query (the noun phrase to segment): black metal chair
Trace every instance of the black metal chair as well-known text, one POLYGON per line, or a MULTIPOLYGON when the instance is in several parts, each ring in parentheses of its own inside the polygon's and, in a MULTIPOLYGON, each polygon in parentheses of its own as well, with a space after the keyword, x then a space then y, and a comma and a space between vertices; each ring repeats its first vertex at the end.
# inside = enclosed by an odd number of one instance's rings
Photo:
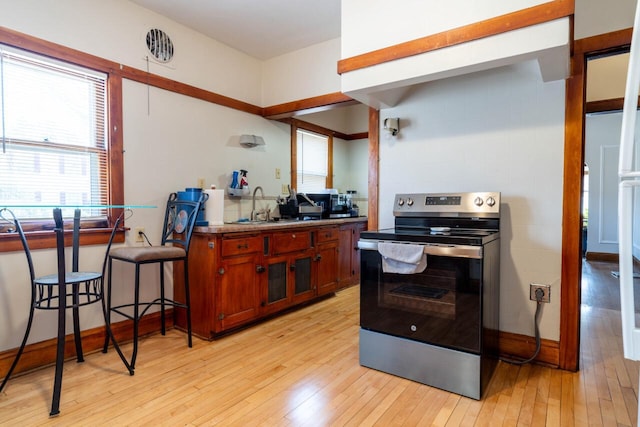
MULTIPOLYGON (((133 347, 129 366, 134 369, 138 351, 139 325, 140 320, 152 306, 161 306, 161 332, 164 336, 166 332, 165 307, 169 306, 182 308, 186 311, 188 346, 192 348, 191 306, 190 301, 188 269, 188 255, 191 238, 196 221, 198 213, 208 198, 208 194, 202 192, 198 201, 184 200, 178 200, 176 193, 171 193, 167 202, 160 246, 145 246, 121 247, 111 250, 108 257, 107 308, 107 323, 110 322, 111 313, 115 312, 128 319, 133 321, 133 347), (113 260, 135 264, 134 299, 133 303, 112 306, 112 268, 113 260), (185 301, 181 302, 165 297, 164 274, 164 263, 182 261, 184 273, 184 288, 185 301), (148 302, 140 302, 140 268, 142 264, 159 264, 160 279, 159 288, 160 297, 148 302)), ((109 335, 105 340, 103 352, 106 352, 109 341, 109 335)))
POLYGON ((64 358, 65 316, 66 309, 71 308, 73 312, 74 335, 77 363, 84 361, 79 320, 79 307, 94 303, 101 302, 106 325, 106 333, 111 339, 117 352, 132 376, 133 371, 113 336, 110 326, 107 321, 107 313, 104 301, 104 276, 108 252, 124 215, 118 217, 112 230, 107 246, 101 272, 78 272, 80 213, 79 208, 75 211, 73 231, 73 250, 72 271, 66 271, 64 257, 63 219, 60 209, 54 209, 54 217, 58 242, 58 273, 36 277, 31 253, 22 226, 11 210, 3 207, 0 211, 0 218, 10 226, 9 231, 18 233, 26 256, 30 275, 31 291, 30 311, 24 336, 15 358, 0 387, 2 392, 18 363, 26 345, 32 325, 35 309, 48 310, 58 310, 58 340, 52 405, 50 416, 58 415, 59 409, 64 358))

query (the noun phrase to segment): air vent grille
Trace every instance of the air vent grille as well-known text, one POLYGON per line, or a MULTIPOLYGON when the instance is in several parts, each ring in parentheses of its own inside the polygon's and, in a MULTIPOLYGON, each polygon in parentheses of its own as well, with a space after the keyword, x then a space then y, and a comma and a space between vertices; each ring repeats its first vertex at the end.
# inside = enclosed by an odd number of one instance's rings
POLYGON ((146 43, 149 51, 157 61, 164 63, 170 62, 174 54, 174 47, 172 42, 168 35, 163 31, 159 29, 150 29, 146 36, 146 43))

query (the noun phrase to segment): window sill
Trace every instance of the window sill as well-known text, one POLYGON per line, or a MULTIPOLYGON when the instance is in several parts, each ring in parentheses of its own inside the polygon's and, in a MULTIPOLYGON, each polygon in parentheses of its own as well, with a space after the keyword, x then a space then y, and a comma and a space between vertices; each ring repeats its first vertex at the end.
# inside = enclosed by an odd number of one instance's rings
MULTIPOLYGON (((56 234, 51 230, 45 231, 35 231, 25 232, 27 240, 30 250, 56 248, 56 234)), ((80 245, 95 245, 108 243, 112 229, 110 228, 97 228, 93 229, 80 229, 80 245)), ((0 252, 10 252, 23 250, 18 233, 0 233, 0 252)), ((120 243, 124 242, 124 229, 117 231, 113 243, 120 243)), ((72 246, 72 230, 65 230, 65 246, 72 246)))

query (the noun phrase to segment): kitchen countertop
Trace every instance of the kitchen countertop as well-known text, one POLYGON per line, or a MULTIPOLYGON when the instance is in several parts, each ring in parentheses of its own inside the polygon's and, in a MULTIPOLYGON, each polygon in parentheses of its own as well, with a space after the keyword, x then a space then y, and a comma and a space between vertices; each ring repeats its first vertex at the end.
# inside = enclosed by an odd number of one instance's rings
POLYGON ((338 225, 359 222, 367 222, 367 216, 361 216, 358 217, 312 220, 296 220, 288 219, 276 221, 264 221, 240 223, 236 222, 226 223, 222 225, 199 226, 195 227, 194 232, 199 233, 221 234, 228 233, 233 233, 275 230, 283 230, 295 228, 314 227, 329 225, 338 225))

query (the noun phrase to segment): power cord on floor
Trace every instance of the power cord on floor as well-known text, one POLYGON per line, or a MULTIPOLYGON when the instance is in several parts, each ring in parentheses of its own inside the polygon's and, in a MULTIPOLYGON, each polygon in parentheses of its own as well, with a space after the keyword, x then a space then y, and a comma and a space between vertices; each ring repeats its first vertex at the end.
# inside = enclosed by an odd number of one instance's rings
POLYGON ((540 351, 541 347, 541 340, 539 330, 539 321, 542 305, 542 300, 544 296, 544 291, 541 289, 535 289, 535 296, 537 305, 534 317, 534 325, 535 333, 536 347, 535 351, 533 355, 527 359, 522 361, 510 359, 503 358, 499 359, 504 362, 516 365, 521 365, 526 364, 534 360, 538 355, 540 351))

